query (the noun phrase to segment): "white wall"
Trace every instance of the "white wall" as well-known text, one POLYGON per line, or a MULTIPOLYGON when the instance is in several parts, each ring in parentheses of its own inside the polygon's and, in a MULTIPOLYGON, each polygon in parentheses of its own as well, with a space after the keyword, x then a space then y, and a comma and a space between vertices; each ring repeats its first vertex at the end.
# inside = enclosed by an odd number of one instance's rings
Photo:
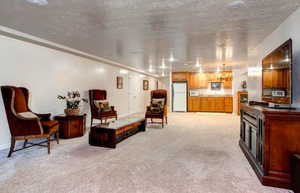
POLYGON ((168 111, 171 112, 172 102, 172 85, 171 78, 171 74, 170 72, 169 76, 167 76, 159 78, 159 89, 163 89, 167 90, 168 99, 167 102, 168 107, 168 111))
POLYGON ((249 66, 252 72, 256 69, 257 73, 251 73, 252 75, 248 77, 249 92, 249 96, 250 100, 261 100, 261 89, 262 91, 261 84, 261 62, 263 58, 286 41, 291 38, 293 41, 293 102, 295 107, 300 107, 300 83, 299 85, 300 79, 300 27, 299 23, 300 19, 300 8, 291 15, 271 34, 249 55, 249 66))
MULTIPOLYGON (((155 88, 156 79, 131 71, 127 74, 120 74, 120 68, 118 67, 93 61, 88 59, 22 41, 2 36, 0 36, 0 56, 1 60, 0 85, 10 85, 23 86, 29 88, 31 95, 31 100, 30 105, 32 110, 36 112, 43 113, 51 112, 54 115, 63 113, 64 107, 64 103, 56 99, 58 94, 64 95, 67 91, 74 90, 79 90, 84 97, 88 99, 88 89, 103 89, 107 90, 110 103, 115 106, 120 116, 126 115, 130 113, 140 112, 144 112, 146 104, 148 104, 150 99, 150 90, 155 88), (116 76, 124 76, 124 89, 116 89, 116 76), (143 91, 142 84, 142 79, 149 79, 150 87, 149 91, 143 91), (131 109, 128 104, 132 105, 131 109), (133 89, 128 90, 129 87, 133 89)), ((0 149, 8 147, 10 140, 10 134, 3 104, 2 97, 0 97, 0 149)), ((87 121, 89 124, 90 119, 89 110, 89 105, 86 104, 81 108, 83 112, 88 113, 88 117, 87 121)))
POLYGON ((232 70, 233 74, 232 92, 233 98, 233 113, 236 114, 238 113, 238 99, 237 92, 244 90, 241 87, 241 82, 245 80, 247 80, 247 67, 245 65, 241 65, 239 68, 235 69, 232 70))

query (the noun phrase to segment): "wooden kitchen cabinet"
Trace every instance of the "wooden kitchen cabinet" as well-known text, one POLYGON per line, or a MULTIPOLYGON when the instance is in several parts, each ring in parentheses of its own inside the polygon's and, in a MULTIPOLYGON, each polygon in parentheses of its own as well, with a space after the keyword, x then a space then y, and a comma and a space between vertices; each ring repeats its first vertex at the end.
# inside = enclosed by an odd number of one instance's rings
POLYGON ((233 98, 231 97, 225 97, 225 102, 224 111, 227 113, 232 113, 233 111, 233 98))
POLYGON ((190 112, 199 112, 200 110, 200 98, 198 97, 189 97, 188 106, 189 113, 190 112))
POLYGON ((225 108, 225 98, 223 97, 215 97, 214 102, 215 100, 215 107, 214 111, 217 112, 224 112, 225 108))
POLYGON ((206 112, 204 111, 209 112, 210 108, 209 104, 208 99, 207 97, 199 97, 200 103, 200 107, 199 111, 206 112))
POLYGON ((189 112, 221 112, 232 113, 232 97, 189 97, 188 105, 189 109, 189 112))
POLYGON ((208 104, 208 112, 214 112, 215 110, 215 98, 213 97, 209 97, 207 98, 208 104))
POLYGON ((225 80, 224 82, 223 80, 223 85, 224 89, 232 89, 232 81, 230 80, 225 80))
POLYGON ((188 79, 188 77, 189 73, 187 72, 173 72, 172 75, 172 81, 187 81, 188 79))
POLYGON ((207 73, 208 81, 211 82, 218 82, 218 78, 216 73, 207 73))
POLYGON ((195 89, 208 88, 208 81, 207 74, 205 73, 189 73, 189 88, 191 89, 195 89))

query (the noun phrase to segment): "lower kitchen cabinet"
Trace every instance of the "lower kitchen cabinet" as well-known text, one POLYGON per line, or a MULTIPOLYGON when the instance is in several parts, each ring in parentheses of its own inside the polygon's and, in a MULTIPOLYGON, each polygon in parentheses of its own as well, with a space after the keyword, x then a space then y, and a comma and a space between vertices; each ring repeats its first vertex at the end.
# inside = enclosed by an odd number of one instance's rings
POLYGON ((191 112, 198 112, 200 108, 200 102, 199 97, 189 97, 188 102, 188 111, 191 112))
POLYGON ((191 112, 221 112, 232 113, 232 97, 189 97, 188 108, 190 113, 191 112))

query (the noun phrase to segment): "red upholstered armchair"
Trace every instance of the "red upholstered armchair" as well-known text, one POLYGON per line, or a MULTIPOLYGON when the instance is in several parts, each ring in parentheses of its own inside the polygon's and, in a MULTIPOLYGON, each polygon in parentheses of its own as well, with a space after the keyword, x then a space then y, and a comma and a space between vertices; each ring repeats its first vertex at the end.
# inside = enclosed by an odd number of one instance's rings
POLYGON ((151 102, 150 106, 147 107, 147 110, 145 115, 146 121, 147 123, 147 119, 151 119, 151 123, 155 123, 153 121, 153 119, 161 119, 161 123, 163 128, 164 126, 164 121, 167 125, 167 92, 168 91, 160 89, 162 90, 155 90, 151 91, 151 102), (154 104, 153 104, 155 99, 156 101, 157 99, 159 100, 163 99, 164 103, 163 103, 161 108, 153 108, 154 104))
POLYGON ((107 100, 107 94, 106 90, 102 90, 92 89, 94 90, 89 90, 90 107, 91 111, 91 128, 93 124, 93 119, 97 119, 101 121, 102 124, 102 120, 106 120, 105 121, 110 118, 113 118, 117 119, 117 112, 113 106, 110 107, 110 111, 102 112, 101 111, 95 104, 95 101, 102 100, 107 100))
POLYGON ((17 151, 37 145, 42 146, 48 147, 48 154, 50 154, 50 137, 54 134, 56 134, 57 143, 59 143, 59 134, 58 130, 59 126, 57 121, 50 120, 51 114, 39 114, 33 113, 30 109, 28 105, 29 93, 28 89, 21 87, 6 86, 2 86, 1 89, 4 104, 11 134, 11 147, 8 156, 9 158, 13 152, 17 151), (24 140, 23 148, 14 150, 16 140, 24 140), (37 139, 42 138, 48 139, 46 141, 35 144, 27 141, 33 139, 37 139), (47 145, 42 145, 42 144, 47 142, 47 145), (29 144, 29 146, 26 145, 29 144))

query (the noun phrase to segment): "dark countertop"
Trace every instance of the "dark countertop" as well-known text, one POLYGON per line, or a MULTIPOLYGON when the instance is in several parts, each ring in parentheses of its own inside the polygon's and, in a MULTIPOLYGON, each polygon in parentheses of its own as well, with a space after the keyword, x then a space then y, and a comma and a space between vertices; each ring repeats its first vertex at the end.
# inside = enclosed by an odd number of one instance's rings
POLYGON ((265 107, 257 105, 241 104, 241 109, 244 109, 242 108, 255 112, 253 111, 258 111, 263 113, 266 114, 288 114, 292 115, 292 114, 296 115, 300 115, 300 110, 299 108, 287 109, 280 109, 265 107))

